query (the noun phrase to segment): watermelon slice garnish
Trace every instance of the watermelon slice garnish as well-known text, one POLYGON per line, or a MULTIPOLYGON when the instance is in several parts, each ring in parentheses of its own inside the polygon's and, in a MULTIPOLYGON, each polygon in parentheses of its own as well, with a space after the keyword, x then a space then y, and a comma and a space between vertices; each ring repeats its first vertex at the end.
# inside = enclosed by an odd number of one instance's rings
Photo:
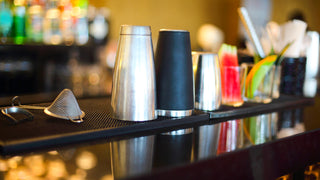
POLYGON ((235 46, 230 45, 226 44, 222 44, 222 45, 219 51, 219 57, 221 66, 236 66, 240 65, 238 63, 237 51, 237 47, 235 46))
POLYGON ((221 73, 221 81, 222 99, 222 103, 226 105, 239 106, 243 104, 242 93, 241 93, 240 72, 240 68, 238 64, 237 50, 236 46, 226 45, 228 44, 223 44, 220 49, 219 52, 220 67, 221 73))

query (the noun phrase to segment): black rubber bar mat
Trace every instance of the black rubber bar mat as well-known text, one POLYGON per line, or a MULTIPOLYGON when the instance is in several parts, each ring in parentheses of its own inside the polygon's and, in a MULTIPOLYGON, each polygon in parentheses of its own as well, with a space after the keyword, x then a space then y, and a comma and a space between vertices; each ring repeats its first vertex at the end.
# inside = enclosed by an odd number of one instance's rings
POLYGON ((237 118, 245 116, 249 116, 261 114, 270 112, 279 111, 284 109, 288 109, 298 107, 310 105, 314 104, 314 100, 313 98, 309 98, 293 96, 285 95, 281 95, 281 97, 277 99, 273 99, 271 103, 266 104, 260 103, 247 102, 245 103, 240 107, 223 106, 219 109, 220 110, 205 112, 209 114, 211 119, 216 119, 237 118))
MULTIPOLYGON (((181 119, 175 118, 160 117, 155 120, 143 122, 138 122, 124 121, 113 119, 110 116, 111 109, 110 102, 110 97, 101 97, 103 98, 82 99, 78 100, 81 110, 85 112, 84 122, 80 123, 73 123, 68 120, 60 119, 48 116, 41 110, 30 110, 34 116, 33 120, 26 121, 14 124, 10 121, 0 112, 0 151, 1 155, 20 153, 41 148, 47 148, 69 144, 102 139, 106 139, 124 136, 132 136, 142 134, 151 134, 157 132, 163 132, 170 131, 185 127, 189 127, 200 122, 209 121, 209 115, 199 112, 193 116, 187 117, 181 119)), ((43 106, 48 107, 50 103, 44 104, 37 104, 37 106, 43 106)))
MULTIPOLYGON (((78 100, 79 106, 86 114, 84 118, 84 122, 79 124, 70 122, 69 120, 59 119, 48 116, 41 110, 29 110, 34 114, 34 119, 16 124, 12 124, 5 116, 0 113, 0 152, 2 155, 18 153, 22 153, 28 151, 32 151, 41 148, 47 148, 82 142, 103 139, 117 138, 123 136, 131 136, 151 134, 170 131, 183 128, 188 128, 196 125, 222 121, 218 119, 226 118, 274 111, 288 107, 306 105, 313 103, 313 99, 283 96, 281 98, 268 104, 246 103, 243 106, 235 108, 226 106, 222 106, 220 110, 212 112, 195 111, 194 115, 188 117, 172 119, 164 117, 160 117, 156 120, 144 122, 135 122, 115 120, 110 117, 110 97, 95 98, 78 100)), ((48 106, 51 104, 41 104, 38 106, 48 106)))

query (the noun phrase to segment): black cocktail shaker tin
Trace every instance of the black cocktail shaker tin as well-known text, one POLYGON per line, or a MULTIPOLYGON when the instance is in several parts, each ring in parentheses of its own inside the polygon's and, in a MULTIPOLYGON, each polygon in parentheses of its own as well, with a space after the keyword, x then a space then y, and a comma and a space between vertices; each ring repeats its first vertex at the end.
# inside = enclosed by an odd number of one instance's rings
POLYGON ((183 30, 174 30, 160 29, 159 36, 155 56, 156 76, 157 98, 157 113, 159 116, 180 117, 187 116, 191 115, 194 108, 194 97, 193 78, 192 59, 190 37, 190 32, 183 30))

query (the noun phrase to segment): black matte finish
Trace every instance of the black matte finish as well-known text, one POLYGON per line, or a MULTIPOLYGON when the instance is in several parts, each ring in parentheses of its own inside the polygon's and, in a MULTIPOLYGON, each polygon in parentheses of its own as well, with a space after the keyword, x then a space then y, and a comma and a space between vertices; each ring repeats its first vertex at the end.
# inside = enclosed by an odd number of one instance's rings
POLYGON ((160 31, 159 36, 155 58, 156 70, 157 92, 157 109, 166 110, 189 110, 194 109, 193 77, 192 60, 191 52, 190 37, 189 32, 185 31, 171 31, 160 31))
POLYGON ((306 63, 306 57, 302 57, 298 58, 284 58, 281 64, 282 67, 281 76, 280 93, 283 94, 295 95, 302 96, 303 94, 303 86, 305 77, 306 63))

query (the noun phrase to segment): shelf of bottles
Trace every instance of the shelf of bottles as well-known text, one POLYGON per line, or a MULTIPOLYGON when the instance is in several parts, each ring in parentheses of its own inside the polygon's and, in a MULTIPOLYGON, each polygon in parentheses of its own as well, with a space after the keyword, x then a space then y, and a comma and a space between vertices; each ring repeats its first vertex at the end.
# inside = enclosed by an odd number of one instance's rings
POLYGON ((11 44, 24 45, 28 44, 63 45, 83 45, 87 43, 89 39, 87 12, 88 10, 88 0, 0 0, 0 44, 11 44))

